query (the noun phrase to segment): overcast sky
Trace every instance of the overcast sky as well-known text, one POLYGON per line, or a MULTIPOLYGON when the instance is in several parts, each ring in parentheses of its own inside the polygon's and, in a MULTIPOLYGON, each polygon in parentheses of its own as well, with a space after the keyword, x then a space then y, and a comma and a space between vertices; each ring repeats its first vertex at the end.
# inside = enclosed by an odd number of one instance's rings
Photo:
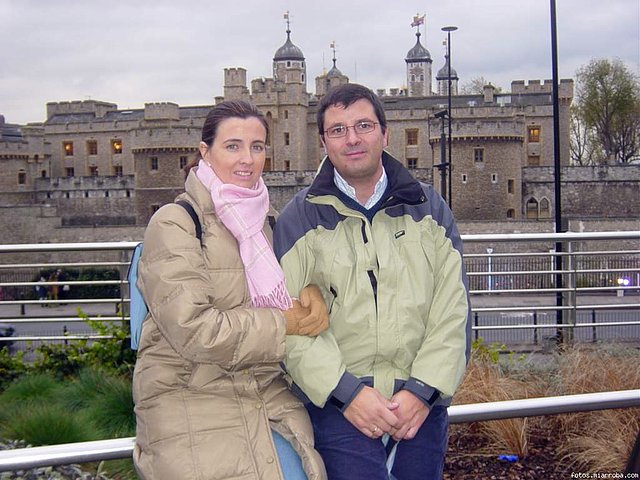
MULTIPOLYGON (((248 69, 248 79, 272 76, 272 57, 286 39, 284 13, 289 9, 293 42, 301 49, 307 60, 308 91, 315 91, 315 77, 331 67, 331 41, 336 41, 338 68, 354 82, 365 84, 373 89, 405 86, 406 80, 405 56, 415 43, 415 29, 410 26, 414 14, 426 14, 426 28, 421 26, 422 44, 432 53, 434 75, 444 64, 443 25, 456 25, 460 29, 452 34, 452 64, 462 83, 481 76, 508 91, 512 80, 551 79, 550 1, 544 0, 449 0, 427 2, 392 0, 327 0, 321 1, 281 0, 0 0, 0 112, 8 123, 44 122, 47 102, 93 99, 116 103, 121 109, 142 108, 146 102, 172 101, 182 106, 212 104, 215 96, 223 95, 223 68, 240 66, 248 69)), ((633 73, 640 73, 640 2, 636 0, 557 0, 557 18, 560 78, 574 78, 576 70, 594 58, 621 59, 633 73)))

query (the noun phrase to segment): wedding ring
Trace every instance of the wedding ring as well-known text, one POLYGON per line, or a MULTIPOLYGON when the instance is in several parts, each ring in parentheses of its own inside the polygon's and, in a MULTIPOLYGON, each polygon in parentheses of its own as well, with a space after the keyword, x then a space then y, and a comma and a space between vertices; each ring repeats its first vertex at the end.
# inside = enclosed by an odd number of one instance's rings
POLYGON ((379 429, 378 426, 374 425, 372 430, 371 430, 374 435, 379 429))

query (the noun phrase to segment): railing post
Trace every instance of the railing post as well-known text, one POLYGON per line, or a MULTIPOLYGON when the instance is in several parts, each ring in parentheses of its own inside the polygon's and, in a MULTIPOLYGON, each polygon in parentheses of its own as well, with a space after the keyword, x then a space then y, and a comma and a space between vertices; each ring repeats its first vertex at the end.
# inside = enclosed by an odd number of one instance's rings
POLYGON ((594 326, 592 328, 592 342, 595 343, 597 342, 597 330, 596 326, 595 326, 597 322, 596 315, 596 310, 592 308, 591 312, 592 322, 594 326))
MULTIPOLYGON (((474 326, 477 327, 478 327, 479 321, 479 316, 478 312, 474 312, 474 326)), ((476 340, 477 341, 479 337, 479 332, 477 328, 476 328, 474 332, 474 340, 476 340)))
MULTIPOLYGON (((538 345, 538 328, 534 328, 533 330, 534 334, 534 339, 533 341, 534 345, 538 345)), ((533 315, 533 325, 536 326, 538 325, 538 321, 537 312, 538 311, 534 310, 533 315)))
MULTIPOLYGON (((577 304, 576 285, 576 269, 575 260, 573 252, 573 242, 569 241, 567 245, 566 253, 567 252, 566 260, 563 264, 567 275, 567 287, 571 290, 563 293, 563 305, 573 307, 570 309, 563 311, 563 319, 565 324, 570 324, 575 326, 577 317, 577 312, 576 308, 577 304)), ((575 332, 573 327, 568 329, 564 329, 568 332, 564 339, 566 342, 573 343, 575 332)))

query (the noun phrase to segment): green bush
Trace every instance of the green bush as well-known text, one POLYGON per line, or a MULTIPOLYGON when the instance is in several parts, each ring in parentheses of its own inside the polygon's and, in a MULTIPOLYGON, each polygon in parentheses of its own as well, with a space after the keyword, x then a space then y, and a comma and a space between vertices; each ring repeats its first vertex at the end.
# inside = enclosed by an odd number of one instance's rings
POLYGON ((25 352, 19 351, 14 354, 10 353, 9 348, 5 346, 6 347, 0 348, 0 393, 4 390, 9 383, 25 374, 29 370, 29 366, 23 361, 24 353, 25 352))
POLYGON ((89 320, 87 315, 78 307, 78 316, 85 319, 85 321, 98 335, 114 337, 94 341, 82 340, 74 340, 64 344, 44 344, 36 348, 37 356, 32 368, 39 372, 47 372, 62 378, 76 376, 84 369, 88 367, 96 369, 112 375, 124 375, 131 378, 136 357, 136 352, 131 350, 127 325, 123 325, 124 322, 104 322, 96 320, 89 320))

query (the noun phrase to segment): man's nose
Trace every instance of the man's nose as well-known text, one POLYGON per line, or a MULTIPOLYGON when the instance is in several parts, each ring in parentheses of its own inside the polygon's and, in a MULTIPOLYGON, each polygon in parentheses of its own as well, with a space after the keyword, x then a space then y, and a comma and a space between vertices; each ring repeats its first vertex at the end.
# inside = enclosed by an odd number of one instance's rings
POLYGON ((346 139, 347 143, 352 144, 356 144, 360 142, 361 141, 360 136, 356 133, 355 128, 355 126, 347 128, 346 139))

